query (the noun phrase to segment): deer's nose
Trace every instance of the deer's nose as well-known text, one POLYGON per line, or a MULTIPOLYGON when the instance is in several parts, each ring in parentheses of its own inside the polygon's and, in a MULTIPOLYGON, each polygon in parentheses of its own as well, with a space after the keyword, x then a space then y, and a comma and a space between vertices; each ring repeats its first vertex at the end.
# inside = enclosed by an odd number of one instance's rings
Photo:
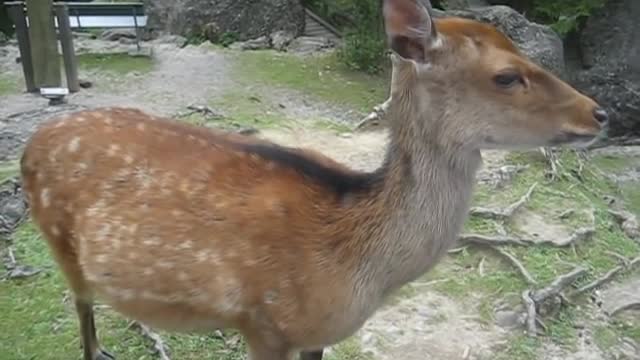
POLYGON ((593 115, 596 120, 599 123, 603 126, 607 125, 609 121, 609 116, 607 112, 607 111, 600 107, 598 107, 593 110, 593 115))

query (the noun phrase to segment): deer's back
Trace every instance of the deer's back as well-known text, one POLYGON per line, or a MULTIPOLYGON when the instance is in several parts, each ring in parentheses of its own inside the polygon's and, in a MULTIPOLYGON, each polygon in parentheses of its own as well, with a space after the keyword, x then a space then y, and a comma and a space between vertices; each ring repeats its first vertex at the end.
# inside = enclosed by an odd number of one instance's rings
MULTIPOLYGON (((369 186, 365 178, 320 155, 296 150, 283 151, 266 141, 204 129, 152 117, 136 110, 111 109, 77 113, 48 123, 36 132, 27 146, 22 159, 24 186, 36 221, 60 257, 77 260, 89 287, 126 313, 137 316, 149 316, 148 323, 171 327, 185 325, 184 314, 157 318, 159 310, 183 306, 182 311, 201 319, 217 318, 224 323, 235 324, 257 308, 280 319, 322 315, 323 302, 340 302, 350 285, 335 253, 336 244, 350 236, 346 195, 369 186), (336 282, 332 272, 345 281, 336 282), (311 291, 325 293, 320 297, 311 291)), ((193 323, 186 327, 210 326, 193 323)))

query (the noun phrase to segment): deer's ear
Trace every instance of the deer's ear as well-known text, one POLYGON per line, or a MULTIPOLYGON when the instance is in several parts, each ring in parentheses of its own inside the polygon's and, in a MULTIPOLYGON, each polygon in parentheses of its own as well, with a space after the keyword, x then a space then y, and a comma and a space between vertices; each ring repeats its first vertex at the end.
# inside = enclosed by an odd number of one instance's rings
POLYGON ((431 15, 429 10, 430 8, 429 0, 384 0, 383 7, 383 12, 386 32, 391 49, 399 55, 405 58, 420 62, 425 62, 425 58, 428 50, 434 43, 438 35, 431 15))

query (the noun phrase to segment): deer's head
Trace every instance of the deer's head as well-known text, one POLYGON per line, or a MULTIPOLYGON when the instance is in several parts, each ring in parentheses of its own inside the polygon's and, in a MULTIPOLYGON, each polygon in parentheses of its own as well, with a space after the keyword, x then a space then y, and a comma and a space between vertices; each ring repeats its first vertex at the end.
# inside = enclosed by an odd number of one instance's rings
POLYGON ((393 76, 391 94, 393 101, 411 115, 411 124, 404 124, 432 140, 448 145, 473 149, 490 148, 521 148, 570 144, 575 145, 590 143, 605 129, 608 118, 607 113, 595 102, 523 55, 507 37, 491 25, 461 18, 433 19, 430 13, 430 6, 419 0, 384 0, 384 15, 386 31, 393 54, 393 76))

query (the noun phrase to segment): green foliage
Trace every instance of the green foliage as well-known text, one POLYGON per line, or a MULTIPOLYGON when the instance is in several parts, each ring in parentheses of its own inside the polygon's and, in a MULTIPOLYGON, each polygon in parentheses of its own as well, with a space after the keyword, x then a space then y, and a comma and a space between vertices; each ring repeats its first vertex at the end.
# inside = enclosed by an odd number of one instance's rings
POLYGON ((604 6, 607 0, 565 0, 561 1, 553 0, 532 0, 533 6, 533 16, 535 20, 550 24, 555 31, 562 35, 566 34, 578 28, 579 21, 591 15, 596 10, 604 6))
POLYGON ((237 33, 233 32, 225 32, 220 36, 219 45, 226 47, 230 46, 230 45, 239 40, 239 36, 237 33))

